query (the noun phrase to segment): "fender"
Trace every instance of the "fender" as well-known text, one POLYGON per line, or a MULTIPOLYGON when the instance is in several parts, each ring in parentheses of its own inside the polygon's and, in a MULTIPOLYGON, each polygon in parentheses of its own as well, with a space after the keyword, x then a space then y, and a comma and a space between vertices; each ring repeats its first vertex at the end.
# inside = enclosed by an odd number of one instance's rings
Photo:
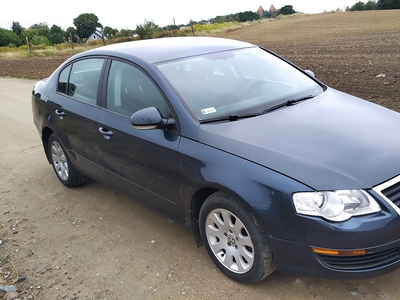
POLYGON ((295 215, 291 199, 291 194, 296 191, 313 191, 310 188, 294 180, 267 168, 230 154, 189 139, 182 138, 179 148, 178 161, 181 193, 187 222, 197 215, 192 211, 196 204, 192 201, 200 201, 194 195, 203 189, 223 190, 239 198, 253 211, 258 220, 266 220, 261 224, 267 234, 273 237, 304 243, 304 239, 295 215))

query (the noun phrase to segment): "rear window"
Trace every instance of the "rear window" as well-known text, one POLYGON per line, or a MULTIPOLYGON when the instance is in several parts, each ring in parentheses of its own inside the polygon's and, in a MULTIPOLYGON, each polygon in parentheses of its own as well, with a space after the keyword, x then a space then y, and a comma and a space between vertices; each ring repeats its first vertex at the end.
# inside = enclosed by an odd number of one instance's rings
POLYGON ((75 62, 67 67, 61 72, 59 77, 58 92, 63 93, 76 99, 84 101, 89 103, 96 104, 97 100, 97 95, 101 71, 105 59, 93 58, 91 59, 86 59, 75 62))

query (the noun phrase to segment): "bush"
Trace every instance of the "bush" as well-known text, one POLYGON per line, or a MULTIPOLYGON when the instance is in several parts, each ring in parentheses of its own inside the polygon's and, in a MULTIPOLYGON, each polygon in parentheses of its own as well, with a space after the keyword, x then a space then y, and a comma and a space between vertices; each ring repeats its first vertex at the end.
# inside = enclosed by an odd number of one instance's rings
POLYGON ((11 48, 7 46, 0 46, 0 53, 3 53, 13 51, 16 49, 12 48, 11 48))
POLYGON ((221 29, 225 29, 231 27, 236 26, 240 23, 237 21, 233 22, 218 23, 206 24, 195 24, 194 27, 195 32, 203 32, 201 31, 209 32, 215 30, 221 29))
POLYGON ((104 44, 102 39, 97 39, 95 40, 89 41, 88 44, 93 47, 103 46, 104 44))
POLYGON ((67 49, 72 48, 71 44, 69 43, 59 43, 61 44, 56 44, 55 47, 58 51, 66 50, 67 49))
POLYGON ((49 47, 45 44, 41 44, 39 45, 34 45, 30 48, 33 50, 45 50, 49 47))
POLYGON ((22 45, 18 47, 18 50, 28 51, 28 45, 24 44, 26 45, 22 45))
POLYGON ((33 45, 50 45, 50 42, 47 37, 39 35, 35 35, 30 39, 30 43, 33 45))
POLYGON ((191 36, 192 34, 192 33, 191 29, 187 28, 188 29, 178 29, 174 30, 162 31, 156 34, 155 37, 158 38, 170 37, 185 36, 191 36))
POLYGON ((133 37, 123 36, 125 37, 121 37, 112 39, 112 41, 109 40, 107 43, 112 43, 112 44, 116 43, 120 43, 132 41, 138 40, 141 38, 137 37, 133 37))

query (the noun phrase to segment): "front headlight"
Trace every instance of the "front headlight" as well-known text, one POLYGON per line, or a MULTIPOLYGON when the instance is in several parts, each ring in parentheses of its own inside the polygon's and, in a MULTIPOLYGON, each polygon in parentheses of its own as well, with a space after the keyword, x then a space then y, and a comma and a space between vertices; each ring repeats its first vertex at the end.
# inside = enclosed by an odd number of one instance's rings
POLYGON ((314 216, 319 216, 329 220, 338 222, 347 220, 354 216, 364 215, 379 212, 381 209, 379 205, 368 193, 363 190, 337 190, 339 191, 306 192, 294 193, 292 197, 296 212, 300 214, 314 216))

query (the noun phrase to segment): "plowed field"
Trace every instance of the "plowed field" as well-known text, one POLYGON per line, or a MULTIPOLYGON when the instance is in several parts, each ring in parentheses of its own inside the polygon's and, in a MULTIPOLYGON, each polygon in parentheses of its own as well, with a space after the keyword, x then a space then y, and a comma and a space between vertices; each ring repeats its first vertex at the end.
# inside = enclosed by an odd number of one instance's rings
POLYGON ((220 36, 251 42, 267 48, 293 62, 302 68, 313 70, 318 78, 326 84, 334 88, 391 108, 400 112, 400 10, 390 11, 348 12, 300 16, 259 24, 223 34, 220 36))
MULTIPOLYGON (((391 108, 400 112, 400 10, 388 11, 340 12, 298 16, 269 21, 261 21, 252 26, 214 35, 246 41, 263 46, 291 61, 303 68, 313 70, 318 78, 329 86, 391 108)), ((56 56, 38 57, 19 59, 0 59, 0 76, 6 76, 38 79, 49 76, 53 70, 69 56, 56 56)))

